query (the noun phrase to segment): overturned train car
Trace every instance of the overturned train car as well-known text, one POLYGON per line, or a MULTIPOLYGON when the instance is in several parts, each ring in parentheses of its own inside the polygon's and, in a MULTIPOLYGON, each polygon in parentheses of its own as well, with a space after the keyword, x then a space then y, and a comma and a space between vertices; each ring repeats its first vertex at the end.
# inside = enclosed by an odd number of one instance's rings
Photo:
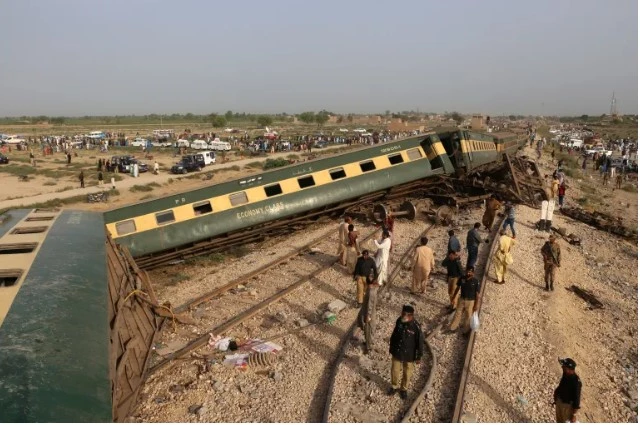
POLYGON ((294 218, 322 212, 372 193, 382 191, 414 181, 437 176, 462 175, 474 170, 502 161, 502 153, 513 153, 524 144, 524 138, 511 134, 489 134, 453 128, 449 129, 437 129, 426 134, 388 143, 366 147, 350 152, 312 161, 305 162, 222 183, 212 185, 173 196, 168 196, 111 210, 103 214, 107 231, 116 242, 128 247, 134 257, 138 258, 165 252, 179 250, 202 241, 228 236, 249 228, 255 229, 277 220, 294 218))

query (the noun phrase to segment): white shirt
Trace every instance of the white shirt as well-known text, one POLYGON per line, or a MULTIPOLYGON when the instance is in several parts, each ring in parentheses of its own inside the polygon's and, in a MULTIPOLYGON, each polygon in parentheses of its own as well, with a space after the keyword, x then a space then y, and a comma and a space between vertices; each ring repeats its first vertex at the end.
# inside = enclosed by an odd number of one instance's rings
POLYGON ((387 238, 380 241, 374 240, 375 245, 378 249, 375 256, 376 265, 379 269, 383 263, 385 266, 388 261, 391 244, 390 238, 387 238))

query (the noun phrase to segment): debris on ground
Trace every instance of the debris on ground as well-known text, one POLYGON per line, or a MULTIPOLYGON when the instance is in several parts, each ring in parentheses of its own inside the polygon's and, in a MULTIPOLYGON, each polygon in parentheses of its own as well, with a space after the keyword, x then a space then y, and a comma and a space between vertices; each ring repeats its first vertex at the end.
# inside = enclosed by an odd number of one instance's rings
POLYGON ((575 207, 569 207, 561 209, 562 214, 585 223, 599 229, 622 237, 628 239, 637 240, 637 229, 628 228, 622 225, 622 217, 615 218, 612 216, 603 212, 595 211, 590 212, 581 208, 575 207))

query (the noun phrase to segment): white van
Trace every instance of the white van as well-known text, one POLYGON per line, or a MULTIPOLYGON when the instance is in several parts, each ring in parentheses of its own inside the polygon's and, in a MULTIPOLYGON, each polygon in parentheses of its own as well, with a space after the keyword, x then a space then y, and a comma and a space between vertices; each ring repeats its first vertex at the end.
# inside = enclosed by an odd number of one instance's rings
POLYGON ((209 147, 206 141, 204 140, 199 139, 191 142, 190 147, 193 149, 197 149, 199 150, 204 149, 208 149, 209 147))
POLYGON ((215 152, 211 151, 205 151, 207 152, 203 152, 202 154, 204 158, 205 166, 211 164, 215 164, 216 160, 216 156, 215 152))
POLYGON ((209 143, 208 147, 213 150, 222 151, 230 151, 231 149, 231 145, 229 142, 225 142, 221 141, 217 138, 213 140, 213 141, 209 143))
POLYGON ((189 141, 185 139, 178 139, 176 143, 176 147, 189 147, 190 145, 189 141))

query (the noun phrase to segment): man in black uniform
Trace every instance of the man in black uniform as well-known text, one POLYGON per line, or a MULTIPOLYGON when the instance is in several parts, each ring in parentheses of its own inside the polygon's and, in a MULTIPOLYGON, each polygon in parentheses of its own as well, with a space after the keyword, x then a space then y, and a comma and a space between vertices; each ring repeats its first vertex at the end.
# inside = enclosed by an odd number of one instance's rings
POLYGON ((414 308, 410 305, 404 305, 402 309, 402 313, 401 317, 397 319, 396 324, 390 339, 390 345, 389 352, 392 356, 391 381, 391 388, 387 395, 393 395, 400 389, 400 396, 403 400, 407 398, 407 389, 414 370, 414 362, 419 364, 423 355, 424 341, 424 336, 419 323, 414 320, 414 308))
POLYGON ((453 296, 453 300, 460 291, 460 298, 457 303, 457 306, 453 321, 450 326, 450 332, 455 333, 459 326, 462 319, 464 332, 466 336, 470 331, 470 323, 473 312, 478 311, 479 305, 478 297, 480 290, 480 284, 477 278, 474 277, 474 267, 468 267, 465 276, 459 279, 453 296))
POLYGON ((362 251, 362 255, 358 258, 354 270, 353 279, 357 284, 357 305, 361 306, 364 300, 365 293, 367 282, 367 278, 373 273, 373 279, 377 280, 378 274, 376 264, 374 259, 369 256, 369 251, 365 249, 362 251))
POLYGON ((562 423, 569 421, 573 423, 576 422, 576 413, 580 406, 581 389, 582 385, 581 380, 575 372, 576 362, 569 358, 558 360, 562 366, 563 374, 559 385, 554 392, 554 402, 556 409, 556 423, 562 423))

